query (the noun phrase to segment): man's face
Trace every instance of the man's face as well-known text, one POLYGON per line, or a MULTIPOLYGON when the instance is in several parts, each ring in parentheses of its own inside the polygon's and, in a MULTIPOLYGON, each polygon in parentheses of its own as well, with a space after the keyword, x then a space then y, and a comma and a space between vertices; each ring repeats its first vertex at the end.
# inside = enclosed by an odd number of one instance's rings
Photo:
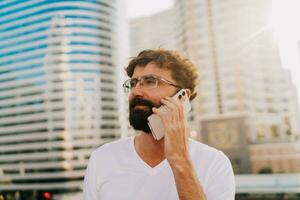
MULTIPOLYGON (((136 130, 140 130, 146 133, 152 133, 147 123, 147 119, 152 113, 152 107, 159 107, 161 104, 160 100, 167 96, 172 96, 177 90, 177 88, 163 82, 159 82, 157 88, 147 88, 141 87, 140 82, 130 91, 129 97, 129 120, 132 127, 136 130)), ((134 71, 132 78, 141 79, 139 78, 148 75, 153 75, 161 77, 174 83, 176 83, 171 77, 171 71, 157 67, 155 63, 150 63, 145 66, 137 66, 134 71)))

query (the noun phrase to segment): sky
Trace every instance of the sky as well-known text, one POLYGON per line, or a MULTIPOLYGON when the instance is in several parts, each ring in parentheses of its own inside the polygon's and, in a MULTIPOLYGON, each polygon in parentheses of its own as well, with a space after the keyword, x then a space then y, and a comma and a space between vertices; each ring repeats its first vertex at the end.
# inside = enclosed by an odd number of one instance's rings
POLYGON ((291 70, 292 79, 297 88, 299 107, 300 105, 300 24, 300 0, 273 0, 273 14, 271 19, 271 23, 273 27, 275 36, 277 39, 278 44, 280 48, 281 53, 282 65, 283 67, 291 70))
MULTIPOLYGON (((291 70, 292 79, 297 88, 299 107, 300 105, 300 22, 300 0, 273 0, 273 15, 269 17, 271 18, 271 23, 274 29, 274 33, 280 48, 281 55, 282 61, 282 66, 287 69, 291 70)), ((150 15, 161 11, 169 8, 173 6, 173 0, 126 0, 126 10, 127 18, 130 19, 142 16, 150 15)))

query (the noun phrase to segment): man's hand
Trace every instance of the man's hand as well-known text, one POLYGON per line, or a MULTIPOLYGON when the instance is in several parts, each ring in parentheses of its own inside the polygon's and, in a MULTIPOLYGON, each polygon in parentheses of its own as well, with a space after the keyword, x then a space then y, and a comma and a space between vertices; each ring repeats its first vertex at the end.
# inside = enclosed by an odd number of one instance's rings
POLYGON ((173 99, 169 97, 166 97, 160 101, 169 109, 159 109, 153 108, 153 112, 160 116, 164 125, 165 131, 164 144, 165 142, 165 154, 166 158, 171 165, 177 162, 181 163, 189 159, 188 146, 188 138, 189 130, 188 126, 183 109, 183 104, 178 100, 173 99))
POLYGON ((178 100, 173 99, 169 97, 164 98, 160 101, 169 109, 161 109, 153 108, 153 112, 158 115, 159 115, 163 122, 165 130, 164 144, 165 146, 165 155, 172 169, 174 176, 176 184, 178 195, 181 200, 206 200, 205 195, 201 186, 198 180, 197 175, 191 161, 189 156, 188 143, 188 138, 189 130, 184 112, 182 103, 178 100))

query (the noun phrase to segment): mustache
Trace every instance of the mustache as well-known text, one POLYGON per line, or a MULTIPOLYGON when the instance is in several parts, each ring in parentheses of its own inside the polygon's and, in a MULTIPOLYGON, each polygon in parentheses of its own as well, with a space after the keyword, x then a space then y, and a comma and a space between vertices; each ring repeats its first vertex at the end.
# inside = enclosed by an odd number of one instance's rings
POLYGON ((132 109, 136 106, 139 105, 147 106, 151 108, 156 106, 155 105, 155 104, 148 100, 147 100, 140 98, 135 98, 133 99, 132 99, 129 105, 129 108, 132 109))

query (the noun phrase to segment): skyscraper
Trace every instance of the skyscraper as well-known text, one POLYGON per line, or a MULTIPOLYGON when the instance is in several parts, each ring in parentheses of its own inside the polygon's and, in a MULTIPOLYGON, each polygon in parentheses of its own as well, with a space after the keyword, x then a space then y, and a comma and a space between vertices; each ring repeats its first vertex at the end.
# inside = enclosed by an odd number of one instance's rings
POLYGON ((299 134, 298 117, 299 110, 296 103, 295 87, 291 81, 290 72, 282 68, 278 47, 272 37, 272 31, 269 21, 271 15, 272 1, 248 0, 243 1, 235 0, 222 1, 214 0, 194 0, 190 1, 176 0, 174 9, 176 14, 175 27, 177 31, 178 45, 179 50, 186 52, 191 59, 200 67, 200 84, 198 102, 194 103, 197 115, 195 121, 197 122, 204 118, 225 115, 243 114, 252 116, 255 129, 250 137, 254 140, 264 138, 278 138, 288 136, 292 133, 299 134))
POLYGON ((174 12, 173 8, 159 13, 154 14, 150 16, 141 17, 136 19, 132 19, 130 22, 130 44, 131 56, 136 56, 138 53, 146 48, 159 48, 172 49, 176 48, 176 40, 174 32, 174 22, 173 24, 174 16, 174 12))
POLYGON ((48 0, 28 1, 13 0, 13 1, 0 1, 0 192, 21 191, 21 195, 25 195, 26 192, 47 190, 59 193, 65 191, 80 191, 87 161, 92 150, 104 143, 120 136, 120 129, 116 77, 116 49, 117 7, 117 1, 77 0, 48 0))

